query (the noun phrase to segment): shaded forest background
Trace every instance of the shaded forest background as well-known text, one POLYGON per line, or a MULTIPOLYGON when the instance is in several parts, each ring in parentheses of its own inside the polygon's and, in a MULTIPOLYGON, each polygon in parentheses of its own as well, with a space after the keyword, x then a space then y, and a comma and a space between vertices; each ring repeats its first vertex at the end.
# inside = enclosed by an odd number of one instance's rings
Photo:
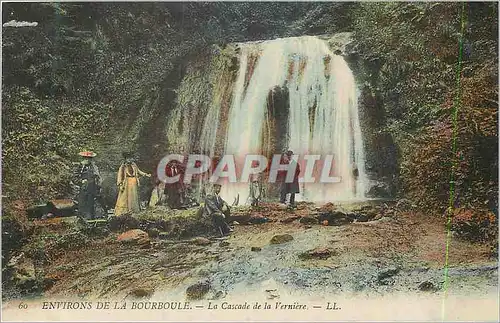
MULTIPOLYGON (((80 149, 93 149, 99 153, 98 162, 102 170, 115 171, 120 161, 119 152, 125 149, 137 152, 145 169, 154 170, 156 161, 163 151, 154 151, 151 147, 164 141, 166 116, 176 101, 176 90, 190 61, 212 49, 214 44, 222 48, 227 43, 295 36, 353 32, 355 41, 348 55, 365 71, 359 79, 365 100, 378 109, 385 133, 391 137, 397 150, 397 194, 430 215, 442 215, 449 205, 450 171, 455 164, 455 225, 468 225, 472 223, 485 232, 482 237, 491 238, 497 226, 498 186, 498 3, 466 3, 463 14, 461 3, 172 3, 3 3, 3 21, 38 21, 37 27, 3 27, 2 144, 2 222, 22 228, 25 208, 33 203, 68 195, 72 166, 80 149), (456 154, 452 155, 453 115, 457 109, 456 154), (463 50, 462 62, 458 70, 459 51, 461 39, 463 50)), ((3 238, 21 241, 21 230, 10 230, 3 238)))

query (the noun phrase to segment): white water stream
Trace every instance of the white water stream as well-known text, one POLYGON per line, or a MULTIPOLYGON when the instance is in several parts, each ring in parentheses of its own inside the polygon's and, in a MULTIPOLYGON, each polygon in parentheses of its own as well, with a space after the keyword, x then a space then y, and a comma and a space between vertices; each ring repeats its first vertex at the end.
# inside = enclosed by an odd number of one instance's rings
MULTIPOLYGON (((239 68, 229 113, 225 150, 225 154, 231 154, 235 156, 237 171, 241 170, 245 156, 249 154, 260 154, 262 150, 262 133, 267 115, 267 103, 269 92, 278 86, 287 88, 289 95, 288 127, 287 136, 288 148, 301 158, 306 154, 319 154, 324 159, 326 155, 333 155, 333 165, 330 175, 340 177, 340 183, 318 183, 320 177, 319 170, 315 168, 316 183, 303 183, 297 200, 320 201, 344 201, 364 199, 367 183, 363 146, 357 103, 357 92, 354 77, 343 57, 333 54, 325 41, 313 36, 305 36, 252 43, 239 44, 240 49, 239 68), (355 181, 353 175, 353 168, 358 168, 359 178, 355 181), (256 64, 249 64, 252 57, 258 57, 256 64), (311 122, 310 113, 314 113, 314 123, 311 122)), ((221 194, 228 202, 232 202, 236 195, 240 194, 240 203, 246 201, 249 193, 248 183, 224 184, 221 194)), ((205 146, 213 146, 214 136, 205 136, 201 142, 208 141, 205 146)), ((301 177, 305 171, 305 165, 302 165, 301 177)))

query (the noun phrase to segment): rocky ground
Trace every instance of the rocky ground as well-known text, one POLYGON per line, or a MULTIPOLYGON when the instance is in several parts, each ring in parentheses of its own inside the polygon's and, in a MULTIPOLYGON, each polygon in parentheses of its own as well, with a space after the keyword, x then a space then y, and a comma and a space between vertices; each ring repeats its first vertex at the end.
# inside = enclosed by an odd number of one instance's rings
MULTIPOLYGON (((169 295, 187 299, 222 299, 243 293, 255 292, 264 294, 267 299, 274 299, 284 295, 323 295, 354 294, 368 296, 400 292, 443 293, 446 233, 444 229, 445 219, 412 212, 411 207, 388 201, 378 201, 368 203, 317 206, 313 204, 300 203, 297 210, 286 210, 274 204, 264 204, 259 208, 239 207, 233 212, 238 223, 234 225, 234 231, 228 239, 215 239, 209 224, 200 217, 196 209, 174 212, 161 209, 149 210, 120 223, 111 223, 104 227, 91 228, 59 221, 39 223, 41 239, 35 244, 28 245, 11 260, 3 276, 12 283, 4 293, 4 299, 22 297, 21 291, 31 290, 36 294, 51 298, 83 296, 86 300, 108 297, 124 299, 135 298, 155 298, 169 295)), ((449 291, 461 294, 494 292, 498 287, 497 259, 491 259, 489 245, 468 243, 452 237, 449 249, 449 291)))

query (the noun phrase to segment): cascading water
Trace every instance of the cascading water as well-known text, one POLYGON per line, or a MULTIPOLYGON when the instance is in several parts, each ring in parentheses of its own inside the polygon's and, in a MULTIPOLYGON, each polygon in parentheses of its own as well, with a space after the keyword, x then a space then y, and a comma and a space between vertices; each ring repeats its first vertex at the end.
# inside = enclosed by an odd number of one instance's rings
MULTIPOLYGON (((311 201, 343 201, 357 199, 363 199, 367 181, 360 124, 358 115, 356 86, 353 75, 343 57, 333 54, 326 42, 316 37, 306 36, 253 43, 240 44, 239 70, 233 92, 231 107, 229 113, 225 149, 225 154, 235 155, 237 169, 242 167, 246 154, 262 154, 262 134, 266 118, 269 93, 276 87, 285 87, 289 92, 288 132, 282 135, 288 137, 288 148, 301 157, 306 154, 333 155, 333 166, 330 174, 340 177, 341 181, 337 183, 318 183, 320 175, 317 168, 313 173, 317 183, 301 183, 302 198, 311 201), (354 181, 353 168, 358 168, 359 178, 354 181)), ((236 195, 240 194, 240 200, 245 201, 249 191, 248 183, 224 184, 221 194, 227 201, 232 201, 236 195)), ((213 147, 213 136, 206 136, 201 141, 213 147)))

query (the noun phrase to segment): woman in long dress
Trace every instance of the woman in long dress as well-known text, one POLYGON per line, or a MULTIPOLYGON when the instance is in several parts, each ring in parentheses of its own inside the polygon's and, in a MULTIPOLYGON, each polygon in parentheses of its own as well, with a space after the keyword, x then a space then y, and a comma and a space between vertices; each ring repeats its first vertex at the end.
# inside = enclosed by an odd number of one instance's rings
POLYGON ((117 183, 119 190, 118 196, 114 212, 114 216, 118 216, 127 213, 132 213, 140 211, 139 193, 138 189, 139 185, 139 176, 145 176, 150 177, 151 175, 140 170, 136 164, 127 154, 126 156, 126 160, 120 167, 117 176, 117 183))

